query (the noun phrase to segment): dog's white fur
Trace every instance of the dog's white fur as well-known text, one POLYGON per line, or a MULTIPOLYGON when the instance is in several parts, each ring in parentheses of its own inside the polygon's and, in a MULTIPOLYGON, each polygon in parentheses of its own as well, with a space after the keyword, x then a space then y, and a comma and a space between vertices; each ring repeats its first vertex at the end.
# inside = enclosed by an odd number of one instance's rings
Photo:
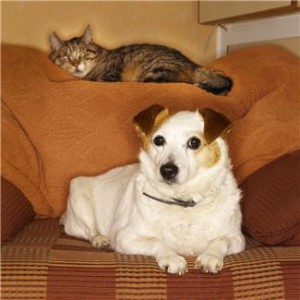
POLYGON ((184 111, 165 118, 154 131, 148 134, 150 141, 140 152, 140 163, 117 168, 99 176, 74 178, 71 183, 67 209, 61 219, 67 234, 88 240, 97 248, 111 248, 120 253, 154 256, 160 268, 176 274, 184 274, 187 270, 187 262, 183 256, 196 256, 195 267, 204 271, 215 273, 222 269, 224 256, 242 251, 245 245, 244 238, 241 232, 240 191, 233 176, 226 143, 220 136, 209 144, 204 141, 204 117, 198 112, 184 111), (143 192, 165 200, 176 198, 187 200, 193 199, 197 204, 193 207, 184 207, 162 203, 146 197, 143 192), (177 165, 179 171, 174 182, 167 181, 161 176, 160 167, 170 161, 177 165), (187 141, 193 136, 199 137, 202 143, 200 149, 194 150, 187 147, 187 141), (163 136, 167 142, 162 146, 155 146, 151 139, 158 135, 163 136))

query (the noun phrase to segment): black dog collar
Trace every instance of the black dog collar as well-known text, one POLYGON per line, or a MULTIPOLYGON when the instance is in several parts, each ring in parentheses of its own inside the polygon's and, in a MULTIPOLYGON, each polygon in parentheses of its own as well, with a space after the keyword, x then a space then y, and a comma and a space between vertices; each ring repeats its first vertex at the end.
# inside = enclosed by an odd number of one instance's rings
POLYGON ((144 192, 143 191, 143 195, 144 195, 149 198, 162 203, 170 205, 176 205, 181 206, 186 208, 187 207, 194 207, 196 204, 197 203, 193 200, 188 200, 186 201, 174 198, 170 198, 174 201, 168 200, 164 200, 150 195, 144 192))

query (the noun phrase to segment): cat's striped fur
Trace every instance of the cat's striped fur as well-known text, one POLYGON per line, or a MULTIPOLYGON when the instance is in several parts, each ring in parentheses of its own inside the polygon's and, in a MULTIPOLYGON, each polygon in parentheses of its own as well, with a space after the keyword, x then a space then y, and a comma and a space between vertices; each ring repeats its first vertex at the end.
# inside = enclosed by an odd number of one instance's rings
POLYGON ((81 37, 75 37, 69 40, 63 41, 54 32, 50 37, 51 52, 49 56, 52 61, 75 76, 88 80, 97 81, 123 81, 146 82, 181 82, 193 84, 209 92, 216 94, 225 94, 231 89, 232 85, 231 79, 220 72, 200 66, 189 59, 177 50, 164 46, 149 44, 140 44, 125 46, 110 50, 104 48, 94 43, 92 37, 90 26, 88 26, 81 37))

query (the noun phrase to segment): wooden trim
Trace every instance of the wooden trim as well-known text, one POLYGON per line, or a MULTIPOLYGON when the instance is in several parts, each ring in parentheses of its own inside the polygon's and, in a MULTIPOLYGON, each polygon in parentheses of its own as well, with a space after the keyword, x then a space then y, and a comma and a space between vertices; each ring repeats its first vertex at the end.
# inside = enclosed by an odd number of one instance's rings
POLYGON ((272 40, 296 37, 300 37, 300 30, 299 26, 300 18, 300 14, 291 14, 269 18, 263 20, 251 20, 247 22, 229 24, 225 26, 221 26, 217 28, 217 50, 216 48, 217 57, 227 55, 227 48, 234 45, 251 43, 256 42, 266 42, 272 40))
MULTIPOLYGON (((296 1, 291 1, 291 4, 284 7, 281 7, 264 11, 251 13, 233 17, 227 18, 211 21, 205 22, 201 22, 200 17, 200 10, 199 8, 198 10, 198 19, 200 24, 205 25, 218 25, 222 24, 239 22, 247 20, 251 20, 259 18, 271 17, 280 15, 285 14, 296 13, 294 12, 300 11, 300 8, 296 1)), ((200 4, 199 2, 199 7, 200 9, 200 4)))

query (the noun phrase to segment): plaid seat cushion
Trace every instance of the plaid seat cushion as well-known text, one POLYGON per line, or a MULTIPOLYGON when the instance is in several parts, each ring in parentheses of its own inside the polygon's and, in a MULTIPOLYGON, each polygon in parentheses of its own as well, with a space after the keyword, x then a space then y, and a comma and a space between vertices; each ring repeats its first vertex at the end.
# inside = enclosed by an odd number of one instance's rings
POLYGON ((189 272, 183 276, 167 274, 159 269, 154 259, 150 257, 131 255, 124 255, 113 252, 102 252, 94 248, 87 242, 67 236, 61 231, 58 225, 58 219, 50 220, 36 220, 31 223, 12 241, 4 245, 2 249, 2 299, 102 299, 173 299, 252 299, 297 299, 300 294, 300 247, 264 247, 248 245, 247 251, 226 257, 224 268, 219 274, 204 274, 194 269, 194 257, 188 258, 189 272))

